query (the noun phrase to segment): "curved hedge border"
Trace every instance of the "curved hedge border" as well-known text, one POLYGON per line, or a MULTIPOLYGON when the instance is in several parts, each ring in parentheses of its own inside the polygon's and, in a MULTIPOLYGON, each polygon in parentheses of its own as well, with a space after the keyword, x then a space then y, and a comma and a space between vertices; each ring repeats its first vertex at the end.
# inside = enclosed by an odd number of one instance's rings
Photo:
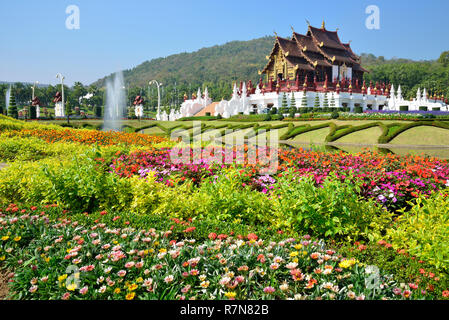
POLYGON ((327 137, 325 139, 326 142, 333 142, 347 135, 360 131, 374 127, 379 126, 383 131, 385 126, 383 123, 379 122, 373 122, 375 123, 370 123, 358 126, 343 126, 338 127, 333 132, 332 128, 331 131, 327 137), (341 129, 345 129, 344 127, 347 129, 337 133, 337 131, 341 129))
POLYGON ((323 128, 335 126, 336 125, 332 122, 328 122, 330 123, 326 123, 315 126, 305 125, 291 128, 288 132, 280 137, 280 140, 286 140, 291 139, 297 136, 298 135, 312 131, 318 130, 323 128))
POLYGON ((449 124, 444 122, 436 121, 431 122, 427 121, 418 121, 420 122, 416 122, 404 124, 395 123, 388 125, 389 129, 395 126, 400 126, 400 128, 394 132, 390 134, 389 130, 384 131, 378 140, 378 143, 383 144, 389 143, 392 140, 400 134, 412 128, 422 126, 427 126, 436 127, 449 130, 449 124))

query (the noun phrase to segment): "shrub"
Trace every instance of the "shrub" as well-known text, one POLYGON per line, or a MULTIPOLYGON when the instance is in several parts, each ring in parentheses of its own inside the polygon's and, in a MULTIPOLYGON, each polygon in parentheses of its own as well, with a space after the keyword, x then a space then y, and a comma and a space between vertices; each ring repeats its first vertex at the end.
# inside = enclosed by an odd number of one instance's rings
POLYGON ((96 106, 95 109, 95 115, 97 118, 101 118, 102 116, 102 107, 100 106, 96 106))
POLYGON ((426 106, 420 106, 419 109, 419 111, 428 111, 428 107, 426 106))
POLYGON ((210 112, 206 112, 205 114, 207 117, 211 116, 211 113, 210 112))
POLYGON ((405 249, 408 253, 432 264, 439 270, 449 272, 449 198, 447 194, 437 193, 429 198, 419 197, 409 210, 400 210, 401 214, 392 228, 388 229, 386 239, 389 240, 395 249, 405 249))
POLYGON ((407 106, 400 106, 399 109, 401 111, 408 111, 409 109, 409 107, 407 106))
POLYGON ((389 214, 375 205, 373 201, 360 201, 357 195, 360 191, 359 186, 348 182, 342 182, 334 176, 328 177, 319 189, 316 186, 314 177, 304 177, 296 181, 287 174, 279 182, 273 198, 276 199, 274 206, 277 215, 284 218, 277 223, 293 228, 297 232, 305 232, 315 236, 338 239, 355 239, 373 237, 372 233, 382 230, 390 220, 389 214))
POLYGON ((339 117, 339 113, 337 111, 333 111, 331 115, 331 119, 338 119, 339 117))
MULTIPOLYGON (((237 171, 223 172, 218 178, 210 177, 210 182, 214 181, 214 183, 210 183, 206 180, 201 186, 198 193, 196 193, 196 201, 192 202, 197 203, 199 215, 198 218, 204 219, 224 221, 240 221, 244 223, 270 225, 276 221, 276 217, 273 214, 270 202, 264 193, 255 192, 248 186, 242 186, 242 179, 244 176, 237 171)), ((278 220, 283 220, 279 216, 278 220)))
POLYGON ((354 113, 360 113, 358 114, 363 113, 363 108, 360 106, 355 106, 354 109, 354 113))

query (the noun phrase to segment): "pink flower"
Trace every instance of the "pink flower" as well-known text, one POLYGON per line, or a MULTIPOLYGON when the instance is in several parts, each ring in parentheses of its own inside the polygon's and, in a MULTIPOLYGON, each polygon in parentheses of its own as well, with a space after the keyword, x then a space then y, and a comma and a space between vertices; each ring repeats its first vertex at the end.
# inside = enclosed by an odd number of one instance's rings
POLYGON ((70 298, 70 294, 71 293, 67 292, 62 296, 62 300, 68 300, 70 298))
POLYGON ((83 295, 85 295, 88 291, 88 287, 86 286, 82 288, 81 288, 79 292, 83 295))
POLYGON ((268 286, 270 287, 265 287, 263 290, 264 293, 271 294, 275 292, 275 288, 268 286))
POLYGON ((116 274, 120 277, 124 277, 125 276, 127 272, 125 270, 121 270, 116 274))

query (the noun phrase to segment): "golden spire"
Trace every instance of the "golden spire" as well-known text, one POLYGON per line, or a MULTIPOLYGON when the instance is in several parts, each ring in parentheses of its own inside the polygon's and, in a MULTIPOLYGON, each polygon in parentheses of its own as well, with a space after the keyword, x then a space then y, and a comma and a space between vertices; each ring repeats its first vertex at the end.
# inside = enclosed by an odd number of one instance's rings
POLYGON ((325 21, 323 20, 322 24, 321 29, 325 30, 325 21))
POLYGON ((295 31, 293 27, 294 26, 290 26, 293 33, 295 33, 295 31))
POLYGON ((277 38, 278 36, 277 34, 276 31, 273 30, 273 34, 274 33, 277 38))

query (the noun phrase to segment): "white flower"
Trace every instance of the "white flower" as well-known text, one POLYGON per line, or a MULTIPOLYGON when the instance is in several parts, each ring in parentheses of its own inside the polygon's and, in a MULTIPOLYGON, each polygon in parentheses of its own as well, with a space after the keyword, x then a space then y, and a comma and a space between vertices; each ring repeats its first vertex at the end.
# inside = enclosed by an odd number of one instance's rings
POLYGON ((170 275, 166 277, 165 276, 164 281, 167 283, 169 283, 173 281, 174 280, 174 276, 172 275, 170 275))
POLYGON ((279 287, 281 291, 285 291, 288 290, 289 287, 287 283, 285 282, 279 287))

